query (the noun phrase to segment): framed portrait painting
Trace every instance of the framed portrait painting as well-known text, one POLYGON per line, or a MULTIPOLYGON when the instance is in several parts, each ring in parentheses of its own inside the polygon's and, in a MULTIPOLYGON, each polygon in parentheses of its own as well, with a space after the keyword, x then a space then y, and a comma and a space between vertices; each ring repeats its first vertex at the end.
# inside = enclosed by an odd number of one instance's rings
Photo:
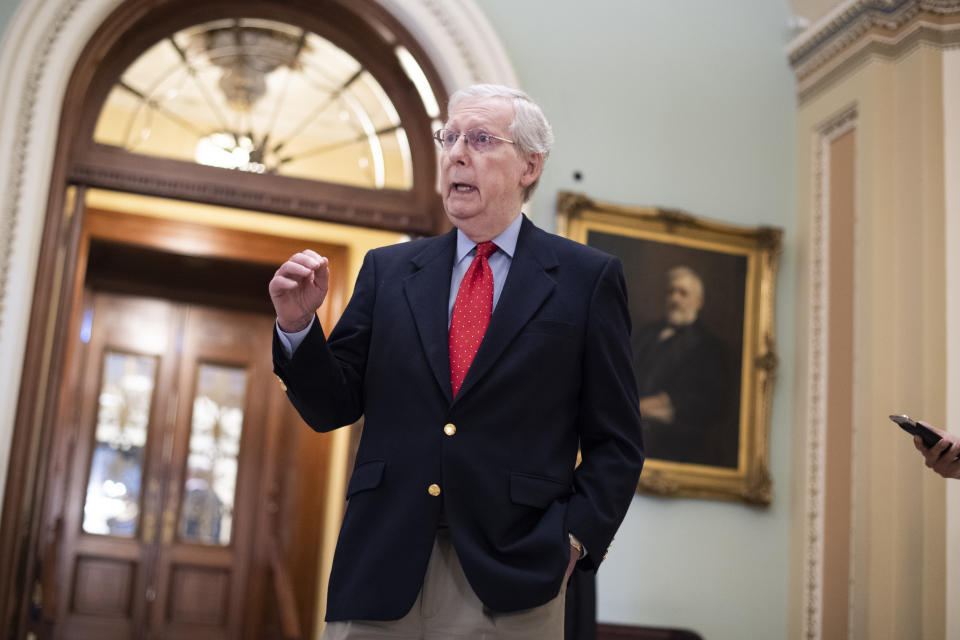
POLYGON ((619 206, 596 202, 581 194, 561 192, 558 199, 558 229, 561 234, 619 257, 623 265, 632 321, 631 343, 647 459, 637 491, 664 496, 716 498, 767 506, 772 498, 768 463, 768 437, 772 394, 777 365, 774 332, 774 290, 782 231, 767 227, 749 228, 702 219, 675 210, 619 206))

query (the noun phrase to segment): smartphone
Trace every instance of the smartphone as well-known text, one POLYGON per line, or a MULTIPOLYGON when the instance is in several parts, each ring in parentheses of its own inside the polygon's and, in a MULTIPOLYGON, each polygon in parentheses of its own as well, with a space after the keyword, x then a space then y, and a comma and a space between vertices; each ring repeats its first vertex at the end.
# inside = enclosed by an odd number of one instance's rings
POLYGON ((925 447, 930 448, 941 440, 941 436, 936 433, 927 427, 917 422, 905 414, 899 415, 890 415, 889 418, 896 423, 905 431, 911 434, 920 436, 925 447))

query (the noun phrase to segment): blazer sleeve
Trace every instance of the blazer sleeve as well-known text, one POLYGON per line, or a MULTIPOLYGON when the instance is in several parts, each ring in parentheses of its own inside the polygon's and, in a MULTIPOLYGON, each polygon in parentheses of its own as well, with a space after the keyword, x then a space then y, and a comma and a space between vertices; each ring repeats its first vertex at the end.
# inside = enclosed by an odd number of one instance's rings
POLYGON ((634 495, 644 459, 637 389, 633 370, 630 340, 630 322, 624 278, 620 261, 612 257, 604 267, 595 285, 588 312, 578 424, 582 460, 574 475, 575 492, 569 500, 566 519, 567 528, 586 546, 588 554, 581 562, 582 567, 595 570, 603 559, 616 531, 623 519, 634 495))
POLYGON ((305 422, 316 431, 325 432, 353 423, 364 413, 363 383, 372 329, 372 317, 376 291, 376 274, 375 261, 372 252, 366 255, 355 285, 353 294, 343 315, 327 340, 319 321, 315 320, 309 332, 291 358, 287 358, 275 329, 273 341, 274 372, 286 384, 286 394, 305 422))

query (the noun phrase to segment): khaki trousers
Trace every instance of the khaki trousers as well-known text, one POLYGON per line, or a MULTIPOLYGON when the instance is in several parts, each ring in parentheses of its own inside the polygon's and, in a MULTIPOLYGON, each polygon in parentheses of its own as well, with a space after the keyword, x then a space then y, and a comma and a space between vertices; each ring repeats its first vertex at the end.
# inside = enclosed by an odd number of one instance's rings
POLYGON ((542 606, 511 613, 495 613, 485 608, 468 583, 451 542, 449 531, 441 529, 437 535, 428 565, 423 586, 410 612, 401 619, 393 621, 352 621, 328 623, 322 640, 367 640, 392 639, 417 640, 563 640, 566 583, 557 597, 542 606))

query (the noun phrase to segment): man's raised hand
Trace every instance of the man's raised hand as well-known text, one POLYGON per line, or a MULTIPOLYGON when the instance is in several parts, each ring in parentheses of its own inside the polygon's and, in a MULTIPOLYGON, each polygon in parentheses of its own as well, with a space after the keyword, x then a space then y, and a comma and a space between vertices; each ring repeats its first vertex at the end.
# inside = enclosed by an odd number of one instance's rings
POLYGON ((269 293, 276 312, 280 329, 289 333, 300 331, 309 325, 326 296, 329 286, 329 267, 327 258, 308 249, 294 255, 280 266, 269 284, 269 293))

